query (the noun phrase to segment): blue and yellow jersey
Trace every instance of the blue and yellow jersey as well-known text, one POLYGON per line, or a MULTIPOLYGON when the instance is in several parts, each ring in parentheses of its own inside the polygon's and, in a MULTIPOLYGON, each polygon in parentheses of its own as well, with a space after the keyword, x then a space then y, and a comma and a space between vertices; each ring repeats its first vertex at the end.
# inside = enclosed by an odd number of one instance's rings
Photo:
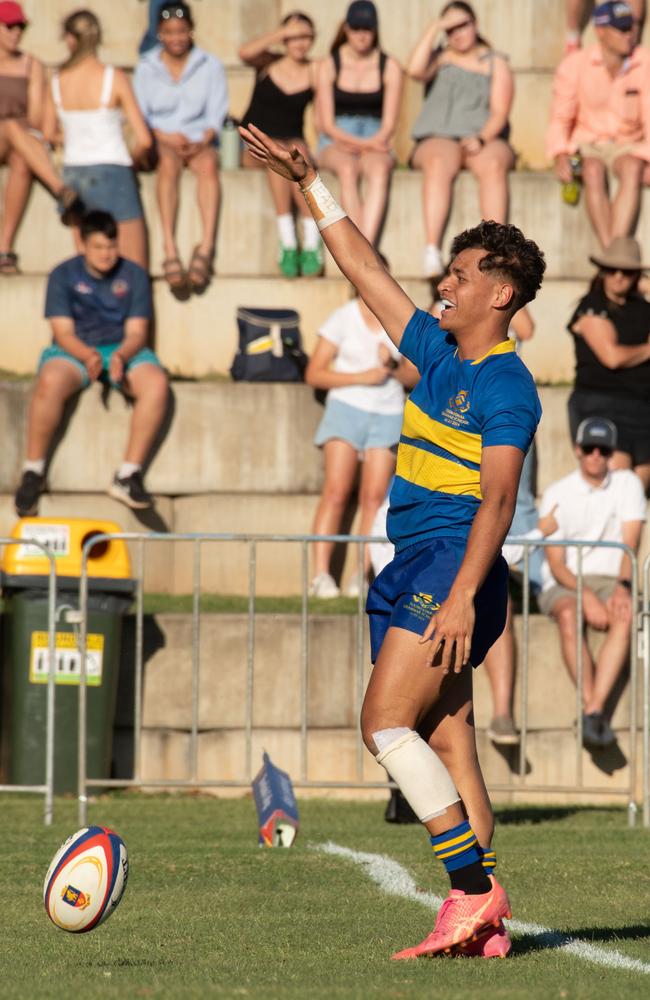
POLYGON ((541 407, 533 378, 516 354, 514 341, 502 341, 482 358, 464 361, 459 358, 455 338, 441 330, 437 318, 417 309, 405 330, 400 346, 401 353, 416 365, 422 377, 406 404, 387 522, 388 535, 398 551, 433 536, 466 539, 481 500, 480 469, 483 448, 496 445, 511 445, 527 452, 541 417, 541 407))

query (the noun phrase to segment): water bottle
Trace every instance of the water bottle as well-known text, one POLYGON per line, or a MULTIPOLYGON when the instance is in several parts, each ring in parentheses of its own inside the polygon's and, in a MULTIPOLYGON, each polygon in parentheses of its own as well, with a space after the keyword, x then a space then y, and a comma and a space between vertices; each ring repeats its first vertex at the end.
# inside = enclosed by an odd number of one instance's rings
POLYGON ((572 206, 576 206, 579 202, 581 190, 581 158, 577 153, 570 157, 570 162, 572 177, 570 181, 562 185, 561 192, 562 198, 565 203, 572 206))
POLYGON ((222 170, 234 170, 239 168, 240 164, 240 157, 241 143, 236 121, 232 117, 228 116, 225 120, 220 135, 220 165, 222 170))

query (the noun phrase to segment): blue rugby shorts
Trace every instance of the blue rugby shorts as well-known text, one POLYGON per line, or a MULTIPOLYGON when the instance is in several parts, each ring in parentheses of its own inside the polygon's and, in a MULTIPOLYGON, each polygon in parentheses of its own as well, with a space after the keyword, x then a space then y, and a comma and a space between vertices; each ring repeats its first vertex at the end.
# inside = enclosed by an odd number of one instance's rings
MULTIPOLYGON (((393 626, 422 635, 432 616, 447 597, 462 561, 466 546, 465 540, 442 538, 419 543, 400 551, 374 581, 368 593, 366 611, 369 617, 372 662, 375 663, 388 629, 393 626)), ((475 667, 482 663, 487 652, 502 633, 506 622, 508 591, 508 565, 500 554, 475 598, 476 618, 469 660, 475 667)))

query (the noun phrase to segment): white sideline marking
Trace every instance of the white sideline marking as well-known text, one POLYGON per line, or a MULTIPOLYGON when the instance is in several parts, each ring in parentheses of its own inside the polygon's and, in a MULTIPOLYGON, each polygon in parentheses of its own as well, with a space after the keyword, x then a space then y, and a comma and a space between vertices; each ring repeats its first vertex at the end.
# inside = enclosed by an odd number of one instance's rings
MULTIPOLYGON (((327 854, 344 858, 362 867, 369 878, 388 894, 413 900, 432 909, 437 909, 444 900, 435 894, 418 890, 415 881, 405 868, 395 860, 382 855, 354 850, 329 842, 325 844, 314 845, 314 849, 327 854)), ((650 964, 627 956, 618 951, 601 948, 587 941, 572 937, 562 932, 533 923, 511 920, 506 922, 510 931, 516 935, 524 935, 537 938, 539 948, 557 948, 592 964, 650 975, 650 964)))

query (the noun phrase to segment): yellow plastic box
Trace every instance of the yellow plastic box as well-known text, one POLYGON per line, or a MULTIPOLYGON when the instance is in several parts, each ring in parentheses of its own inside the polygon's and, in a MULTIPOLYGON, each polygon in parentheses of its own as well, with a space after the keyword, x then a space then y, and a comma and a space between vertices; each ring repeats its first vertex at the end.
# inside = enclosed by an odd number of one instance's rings
MULTIPOLYGON (((56 557, 57 577, 80 577, 83 545, 94 535, 119 533, 123 530, 114 522, 82 518, 24 517, 17 522, 11 532, 11 537, 24 540, 23 544, 5 546, 0 563, 0 569, 9 576, 36 576, 49 574, 49 561, 39 548, 29 544, 29 539, 47 545, 56 557)), ((127 546, 124 540, 101 541, 90 550, 87 562, 89 578, 123 579, 131 577, 131 566, 127 546)))

